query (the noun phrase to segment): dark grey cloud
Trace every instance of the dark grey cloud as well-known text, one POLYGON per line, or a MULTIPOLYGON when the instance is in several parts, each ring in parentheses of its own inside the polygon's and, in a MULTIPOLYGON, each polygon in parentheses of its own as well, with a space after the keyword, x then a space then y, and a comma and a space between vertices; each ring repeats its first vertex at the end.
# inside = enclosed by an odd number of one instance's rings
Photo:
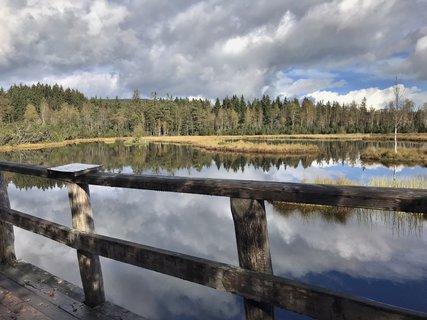
MULTIPOLYGON (((2 8, 0 15, 0 59, 1 85, 7 85, 13 82, 59 81, 67 85, 76 86, 88 93, 106 96, 127 95, 135 88, 148 95, 154 90, 162 94, 213 97, 236 93, 254 97, 266 92, 276 94, 286 91, 285 81, 280 81, 280 73, 289 68, 304 68, 321 71, 342 70, 351 72, 361 67, 372 70, 376 77, 391 78, 396 71, 403 72, 409 78, 427 81, 426 54, 423 40, 427 33, 424 14, 427 10, 427 1, 361 1, 282 1, 278 0, 238 1, 212 0, 208 1, 182 0, 165 3, 153 0, 135 1, 48 1, 14 1, 0 0, 2 8), (91 88, 84 89, 88 82, 92 83, 91 88), (384 68, 389 59, 392 66, 384 68)), ((345 79, 321 79, 307 75, 306 81, 316 88, 345 79)))

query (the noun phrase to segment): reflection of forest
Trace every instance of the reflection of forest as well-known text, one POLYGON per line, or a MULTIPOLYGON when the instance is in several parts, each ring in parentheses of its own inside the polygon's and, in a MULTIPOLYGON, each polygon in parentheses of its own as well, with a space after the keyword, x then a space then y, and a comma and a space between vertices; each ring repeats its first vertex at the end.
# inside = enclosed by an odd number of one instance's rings
MULTIPOLYGON (((152 172, 156 174, 163 172, 173 175, 178 170, 187 169, 199 170, 213 166, 232 172, 243 171, 248 165, 266 172, 273 167, 277 168, 281 166, 295 168, 300 165, 305 168, 310 167, 313 162, 322 163, 347 163, 351 165, 358 160, 360 151, 369 146, 383 146, 385 142, 347 141, 298 141, 298 143, 314 143, 319 146, 320 151, 319 155, 311 155, 295 156, 225 153, 210 152, 184 145, 153 143, 137 145, 127 145, 121 142, 111 144, 101 143, 92 143, 69 145, 64 147, 38 150, 31 150, 2 153, 1 158, 10 161, 37 164, 49 166, 56 166, 74 162, 98 164, 102 164, 105 170, 109 171, 120 172, 125 168, 130 168, 135 173, 152 172)), ((17 187, 22 188, 34 187, 45 188, 55 186, 55 182, 17 175, 7 174, 8 179, 14 182, 17 187)), ((287 140, 287 144, 295 142, 287 140)))
MULTIPOLYGON (((324 160, 328 163, 343 163, 344 161, 350 164, 354 164, 360 158, 360 152, 368 148, 388 148, 393 149, 393 142, 383 141, 368 141, 358 140, 354 141, 336 140, 315 140, 279 139, 247 139, 247 141, 254 142, 265 142, 273 144, 280 144, 287 143, 291 144, 296 143, 301 144, 318 146, 320 151, 317 155, 314 160, 321 164, 324 160)), ((412 142, 398 142, 398 148, 416 148, 423 144, 412 142)))
MULTIPOLYGON (((244 171, 247 166, 252 166, 256 169, 267 171, 274 167, 278 168, 282 166, 296 168, 299 164, 305 168, 310 166, 315 161, 320 163, 329 162, 346 162, 351 164, 358 159, 360 150, 376 142, 352 141, 315 141, 321 151, 320 155, 286 157, 274 155, 251 155, 245 154, 208 152, 183 145, 153 143, 142 145, 126 145, 122 142, 112 144, 100 143, 79 144, 58 148, 12 152, 2 154, 3 160, 36 164, 50 166, 55 166, 74 162, 100 164, 108 171, 120 172, 125 168, 131 168, 134 173, 152 172, 156 174, 166 172, 173 175, 177 170, 187 169, 200 170, 213 166, 228 171, 244 171)), ((358 221, 371 225, 374 219, 381 219, 392 225, 394 230, 400 232, 420 232, 423 224, 423 216, 415 214, 391 213, 369 210, 310 205, 305 205, 274 202, 273 206, 277 212, 286 217, 297 215, 308 220, 317 217, 329 223, 345 223, 354 216, 358 221)), ((43 190, 57 186, 62 186, 63 183, 47 179, 11 173, 5 173, 6 179, 14 183, 16 187, 25 189, 35 187, 43 190)))
POLYGON ((371 227, 377 222, 379 222, 390 226, 393 233, 398 235, 413 234, 421 236, 424 220, 424 214, 386 211, 366 209, 328 206, 318 205, 310 205, 293 203, 279 202, 272 202, 272 205, 276 212, 287 218, 292 216, 299 217, 308 222, 317 218, 327 223, 342 224, 346 224, 352 219, 356 219, 356 221, 364 226, 371 227))
MULTIPOLYGON (((123 143, 106 144, 102 143, 86 143, 67 146, 60 148, 11 152, 2 154, 3 160, 36 164, 50 166, 56 166, 74 162, 97 164, 102 164, 105 170, 109 171, 120 172, 126 167, 130 167, 134 173, 152 172, 157 173, 164 171, 172 175, 179 169, 191 169, 200 170, 214 165, 227 171, 231 170, 235 172, 244 170, 246 166, 250 165, 257 169, 268 171, 272 166, 278 168, 282 165, 288 167, 296 167, 300 164, 305 167, 309 167, 314 160, 314 156, 285 157, 272 155, 245 155, 208 152, 183 145, 161 144, 155 143, 127 146, 123 143)), ((37 187, 42 189, 56 186, 55 182, 40 178, 7 173, 6 177, 19 188, 37 187)))

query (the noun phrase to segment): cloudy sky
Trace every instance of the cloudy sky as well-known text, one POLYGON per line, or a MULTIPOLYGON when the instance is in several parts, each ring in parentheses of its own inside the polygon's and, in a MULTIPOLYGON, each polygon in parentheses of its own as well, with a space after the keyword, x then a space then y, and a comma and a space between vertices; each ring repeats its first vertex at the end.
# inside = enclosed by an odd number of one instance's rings
POLYGON ((163 1, 155 0, 96 1, 82 0, 70 1, 0 0, 0 86, 7 88, 14 83, 32 83, 39 82, 58 83, 79 89, 89 96, 116 97, 130 97, 135 88, 145 97, 156 91, 159 95, 188 96, 210 98, 242 93, 248 98, 260 97, 264 94, 304 97, 309 96, 320 100, 359 101, 365 96, 369 106, 380 107, 391 99, 391 87, 397 77, 405 87, 405 95, 420 105, 427 101, 427 0, 364 0, 322 1, 262 0, 208 1, 186 0, 163 1))

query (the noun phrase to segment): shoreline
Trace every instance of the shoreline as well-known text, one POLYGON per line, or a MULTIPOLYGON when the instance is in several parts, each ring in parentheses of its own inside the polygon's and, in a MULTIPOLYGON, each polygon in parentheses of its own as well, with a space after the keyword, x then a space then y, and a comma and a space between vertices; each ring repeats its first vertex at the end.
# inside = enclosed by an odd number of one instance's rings
MULTIPOLYGON (((226 152, 235 152, 265 154, 278 154, 287 153, 296 155, 316 153, 318 151, 309 148, 305 145, 294 144, 291 148, 280 145, 270 145, 259 143, 254 143, 244 140, 308 140, 319 141, 323 140, 352 141, 393 141, 394 134, 374 134, 296 134, 294 135, 233 135, 211 136, 145 136, 137 138, 133 137, 110 137, 88 138, 77 139, 54 142, 50 142, 31 144, 5 145, 0 147, 0 152, 8 152, 30 150, 39 150, 49 148, 56 148, 74 144, 97 142, 110 143, 114 143, 117 141, 123 141, 127 143, 137 145, 151 142, 156 143, 168 143, 188 145, 209 151, 226 152), (241 141, 240 145, 236 144, 241 141)), ((413 142, 427 142, 427 133, 404 133, 398 135, 398 141, 413 142)))

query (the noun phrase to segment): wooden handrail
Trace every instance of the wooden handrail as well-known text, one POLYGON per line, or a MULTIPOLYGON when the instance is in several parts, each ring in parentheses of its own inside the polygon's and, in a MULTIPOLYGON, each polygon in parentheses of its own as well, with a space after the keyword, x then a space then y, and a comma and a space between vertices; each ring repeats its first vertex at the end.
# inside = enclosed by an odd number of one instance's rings
POLYGON ((271 201, 281 201, 297 203, 325 205, 335 206, 411 212, 420 213, 427 213, 427 190, 421 189, 388 188, 353 186, 340 186, 313 184, 241 180, 161 176, 124 174, 119 174, 103 172, 92 173, 77 177, 71 178, 58 174, 49 174, 47 167, 3 161, 0 164, 0 171, 6 171, 83 184, 162 191, 199 194, 215 196, 224 196, 232 198, 253 199, 259 199, 271 201))
POLYGON ((233 293, 254 301, 267 303, 316 318, 323 319, 384 319, 427 319, 427 314, 385 304, 348 294, 344 294, 265 273, 251 271, 226 264, 175 252, 156 248, 106 236, 78 231, 59 224, 23 213, 12 209, 0 208, 0 219, 21 228, 43 236, 78 250, 84 250, 90 253, 186 280, 216 289, 233 293))
POLYGON ((274 307, 280 307, 319 319, 357 319, 364 318, 387 319, 427 319, 427 313, 413 311, 334 291, 308 285, 273 275, 270 257, 264 200, 326 205, 427 213, 427 190, 415 189, 380 188, 255 181, 152 176, 101 172, 91 172, 80 175, 72 175, 50 170, 46 167, 3 161, 0 165, 0 180, 4 179, 1 171, 7 171, 69 182, 68 186, 73 219, 73 229, 11 209, 8 205, 6 185, 0 183, 0 191, 4 200, 0 204, 0 232, 9 231, 8 236, 0 239, 0 255, 5 263, 14 259, 14 255, 7 256, 7 248, 13 248, 13 225, 41 235, 77 250, 79 259, 83 256, 80 267, 87 304, 94 306, 104 302, 101 267, 97 257, 101 256, 172 276, 213 288, 233 293, 245 298, 246 319, 274 319, 274 307), (89 184, 95 185, 230 197, 230 202, 235 228, 240 267, 233 266, 205 259, 100 235, 95 233, 89 195, 89 184))

